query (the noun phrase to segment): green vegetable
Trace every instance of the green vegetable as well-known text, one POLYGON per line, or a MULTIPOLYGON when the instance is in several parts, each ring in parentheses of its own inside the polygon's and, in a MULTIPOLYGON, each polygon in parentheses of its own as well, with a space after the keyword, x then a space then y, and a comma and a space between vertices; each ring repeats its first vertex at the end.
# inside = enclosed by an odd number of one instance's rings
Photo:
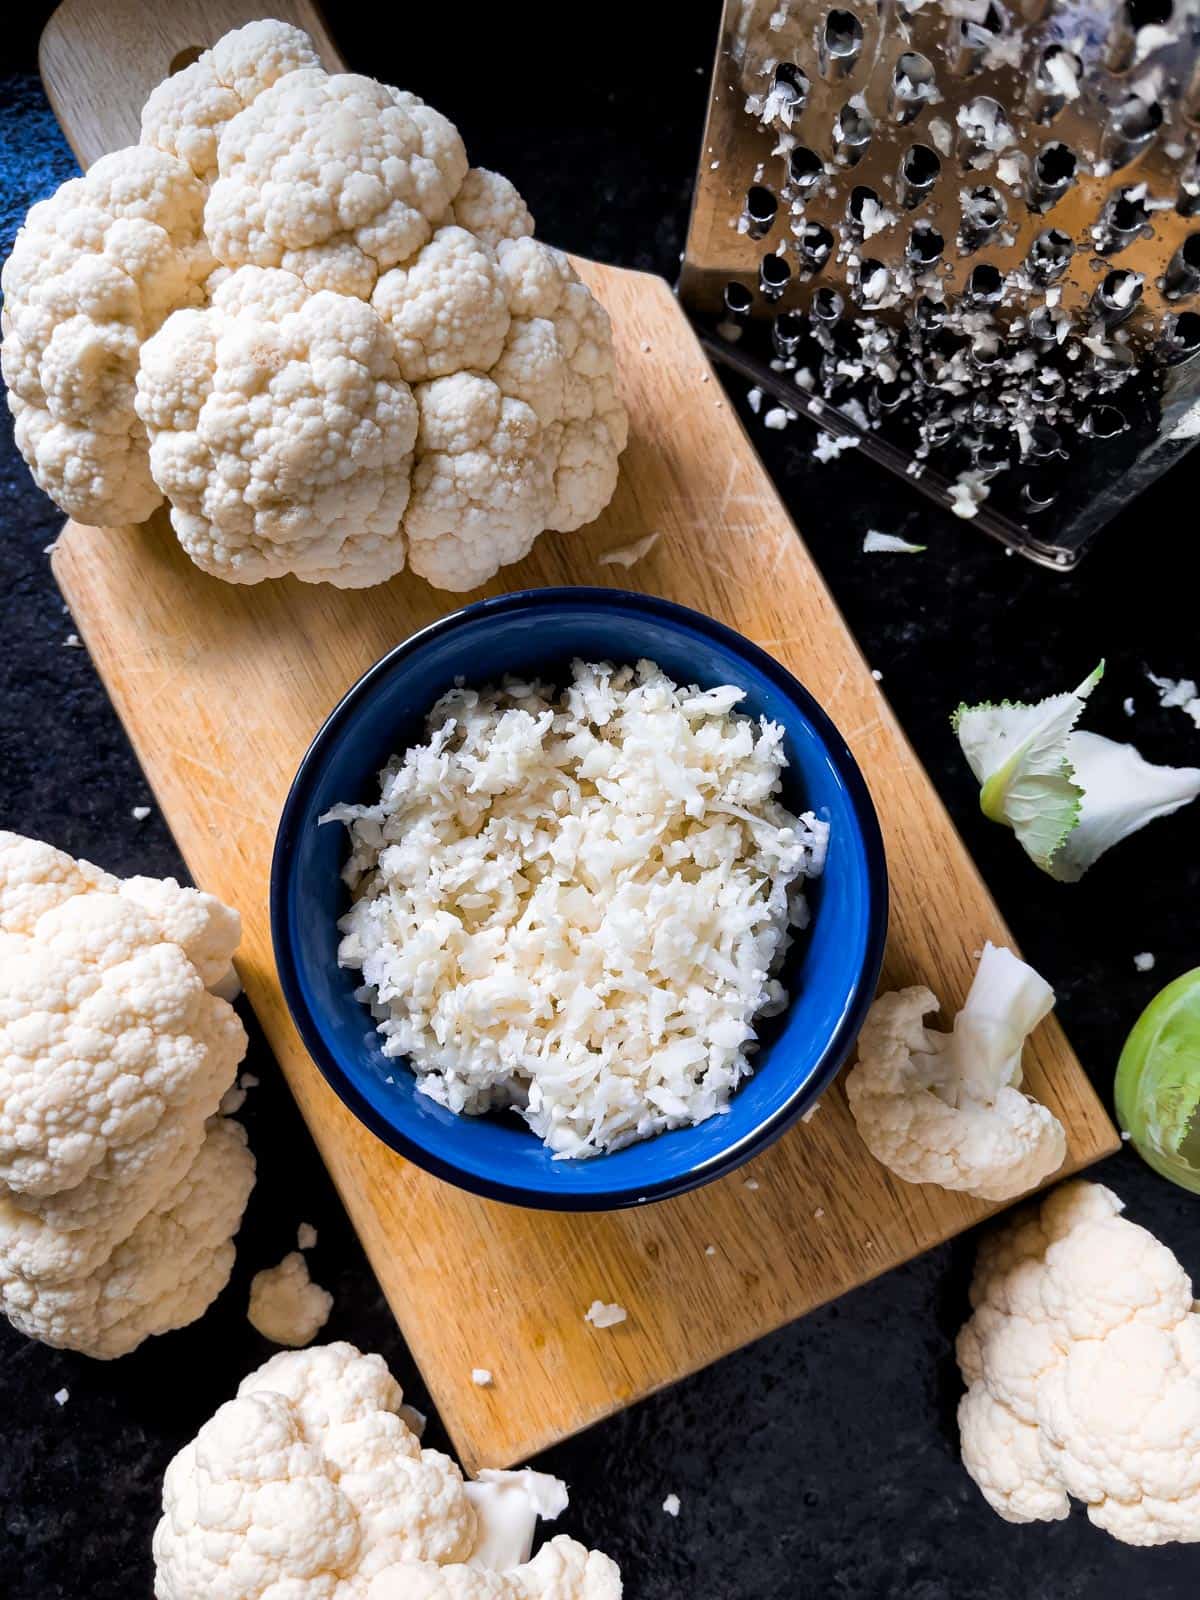
POLYGON ((1151 765, 1133 746, 1074 729, 1085 702, 1105 671, 1103 661, 1075 690, 1029 705, 1008 702, 958 706, 951 723, 981 788, 980 806, 986 816, 1013 829, 1026 852, 1038 867, 1060 881, 1075 881, 1108 848, 1157 817, 1171 813, 1200 794, 1200 769, 1151 765))
POLYGON ((1136 1022, 1121 1053, 1116 1073, 1115 1092, 1118 1121, 1146 1162, 1165 1178, 1195 1193, 1200 1191, 1200 970, 1196 968, 1173 981, 1156 996, 1136 1022))

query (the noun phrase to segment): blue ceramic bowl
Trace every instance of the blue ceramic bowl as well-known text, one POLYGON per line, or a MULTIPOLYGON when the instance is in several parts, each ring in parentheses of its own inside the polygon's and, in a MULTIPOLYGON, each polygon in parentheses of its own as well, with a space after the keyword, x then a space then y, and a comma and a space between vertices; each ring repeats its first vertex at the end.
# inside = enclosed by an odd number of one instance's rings
POLYGON ((471 605, 414 635, 372 666, 333 711, 302 761, 282 814, 272 867, 271 912, 274 948, 284 994, 306 1046, 330 1084, 363 1123, 400 1154, 447 1181, 492 1199, 544 1209, 603 1211, 677 1195, 727 1173, 769 1144, 815 1102, 842 1065, 876 988, 887 923, 887 877, 879 824, 862 778, 837 729, 805 689, 765 652, 710 618, 660 599, 615 590, 575 587, 521 592, 471 605), (737 1090, 726 1115, 588 1160, 556 1160, 514 1116, 457 1117, 418 1092, 403 1060, 384 1058, 368 1010, 353 997, 360 975, 337 967, 337 920, 349 902, 339 874, 348 849, 345 829, 317 819, 333 803, 377 799, 377 773, 391 755, 423 740, 424 715, 457 676, 479 686, 511 672, 563 683, 574 657, 630 662, 648 656, 680 683, 736 684, 747 692, 741 710, 777 720, 786 731, 785 803, 795 812, 812 809, 832 823, 825 874, 810 887, 811 927, 796 939, 781 976, 792 1000, 784 1013, 762 1026, 753 1075, 737 1090))

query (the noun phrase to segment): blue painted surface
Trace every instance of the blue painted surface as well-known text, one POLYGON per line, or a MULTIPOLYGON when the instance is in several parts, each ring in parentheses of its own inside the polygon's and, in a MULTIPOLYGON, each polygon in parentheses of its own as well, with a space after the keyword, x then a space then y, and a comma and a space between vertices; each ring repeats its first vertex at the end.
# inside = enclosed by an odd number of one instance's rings
POLYGON ((281 820, 272 885, 272 918, 277 961, 292 1014, 322 1071, 354 1112, 385 1141, 439 1176, 490 1197, 544 1208, 603 1209, 666 1197, 710 1181, 747 1160, 813 1104, 841 1065, 876 983, 886 927, 886 874, 878 825, 862 779, 838 733, 806 691, 772 659, 728 628, 666 601, 613 591, 575 588, 515 594, 464 609, 384 657, 336 708, 306 756, 281 820), (424 714, 457 677, 479 686, 511 673, 562 685, 575 657, 624 663, 651 658, 678 682, 709 687, 732 683, 746 692, 740 710, 778 722, 785 730, 784 803, 796 813, 811 809, 831 824, 829 859, 810 895, 812 926, 796 938, 781 976, 792 1000, 785 1013, 764 1026, 754 1074, 733 1096, 728 1114, 590 1160, 557 1160, 515 1117, 458 1117, 420 1093, 404 1060, 385 1056, 369 1013, 353 996, 362 976, 337 966, 337 919, 349 901, 339 875, 347 851, 344 828, 317 822, 334 803, 377 800, 379 771, 391 756, 423 740, 424 714))

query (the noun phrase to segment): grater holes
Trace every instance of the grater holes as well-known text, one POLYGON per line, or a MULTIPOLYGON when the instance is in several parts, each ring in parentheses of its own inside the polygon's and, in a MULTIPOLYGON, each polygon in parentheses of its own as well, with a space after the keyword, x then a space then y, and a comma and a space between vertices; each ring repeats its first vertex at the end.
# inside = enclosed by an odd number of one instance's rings
POLYGON ((763 257, 760 263, 759 272, 760 291, 768 301, 775 301, 781 298, 791 277, 791 267, 783 256, 772 253, 763 257))
POLYGON ((1164 345, 1168 359, 1173 364, 1190 359, 1200 352, 1200 315, 1192 311, 1168 315, 1164 324, 1164 345))
POLYGON ((960 192, 961 219, 958 235, 958 244, 961 251, 969 254, 980 248, 994 237, 1007 218, 1007 202, 997 189, 984 185, 960 192))
POLYGON ((1113 73, 1124 73, 1148 52, 1146 45, 1152 50, 1157 41, 1152 37, 1139 39, 1140 31, 1146 28, 1160 28, 1170 20, 1173 12, 1172 0, 1126 0, 1126 4, 1118 11, 1111 25, 1104 52, 1104 63, 1113 73))
MULTIPOLYGON (((1141 297, 1144 279, 1141 274, 1122 268, 1115 268, 1106 274, 1092 296, 1090 310, 1107 327, 1114 327, 1128 318, 1136 307, 1141 297)), ((1200 246, 1200 235, 1194 236, 1200 246)), ((1196 277, 1200 282, 1200 272, 1196 277)))
POLYGON ((1076 179, 1078 160, 1072 148, 1062 141, 1054 141, 1043 146, 1034 158, 1029 184, 1028 201, 1030 209, 1039 212, 1047 211, 1057 204, 1076 179))
POLYGON ((773 225, 778 209, 778 201, 773 191, 763 185, 755 184, 750 187, 747 193, 743 213, 744 229, 752 239, 761 239, 768 233, 773 225))
POLYGON ((1122 187, 1108 199, 1098 222, 1091 231, 1099 255, 1113 255, 1125 249, 1148 230, 1150 213, 1144 185, 1122 187))
POLYGON ((1030 111, 1036 120, 1045 123, 1052 121, 1069 101, 1078 99, 1083 70, 1081 58, 1062 44, 1049 44, 1039 57, 1030 81, 1028 101, 1030 111))
POLYGON ((805 319, 800 312, 780 312, 775 318, 772 327, 772 340, 777 353, 784 358, 794 355, 801 343, 806 329, 805 319))
POLYGON ((965 303, 974 309, 985 309, 997 306, 1003 294, 1004 278, 999 269, 991 263, 980 263, 974 267, 968 277, 963 294, 965 303))
POLYGON ((806 193, 815 187, 821 180, 824 174, 824 164, 818 153, 806 146, 796 146, 790 152, 788 158, 788 173, 789 183, 802 193, 806 193))
POLYGON ((852 166, 862 159, 870 142, 874 128, 874 121, 862 95, 852 97, 840 110, 835 120, 833 131, 835 155, 841 165, 852 166))
POLYGON ((822 286, 813 293, 810 309, 813 320, 820 327, 830 328, 842 317, 845 304, 842 294, 828 286, 822 286))
POLYGON ((1182 173, 1176 199, 1176 211, 1186 218, 1200 213, 1200 157, 1194 154, 1182 173))
POLYGON ((850 229, 858 238, 870 238, 893 220, 882 205, 877 191, 866 185, 857 185, 852 189, 846 208, 846 218, 850 229))
POLYGON ((807 103, 811 86, 807 75, 796 63, 780 62, 774 69, 771 92, 787 121, 802 113, 807 103))
POLYGON ((1114 168, 1125 166, 1148 148, 1164 121, 1164 109, 1157 100, 1147 101, 1132 92, 1116 105, 1110 114, 1106 142, 1107 152, 1114 168))
POLYGON ((966 77, 979 72, 996 50, 999 40, 1008 32, 1008 19, 1001 7, 993 0, 980 17, 961 16, 952 20, 949 47, 950 70, 955 76, 966 77))
POLYGON ((906 209, 913 209, 928 197, 941 171, 941 162, 935 151, 924 144, 915 144, 907 150, 901 160, 898 179, 898 197, 906 209))
POLYGON ((863 29, 858 17, 848 10, 834 8, 827 13, 823 25, 818 28, 817 49, 821 71, 827 78, 847 77, 853 70, 862 49, 863 41, 863 29))
POLYGON ((834 246, 834 238, 830 230, 819 223, 811 221, 805 224, 798 236, 798 250, 803 264, 810 273, 818 272, 826 265, 834 246))
POLYGON ((891 283, 890 273, 884 263, 878 259, 865 257, 861 260, 858 270, 856 287, 856 298, 864 307, 877 306, 885 299, 891 283))
POLYGON ((1195 293, 1200 287, 1200 233, 1193 233, 1186 238, 1176 251, 1167 267, 1163 282, 1163 291, 1166 297, 1173 300, 1195 293))
POLYGON ((917 272, 927 271, 941 259, 945 244, 944 238, 930 222, 922 221, 914 225, 906 242, 905 258, 910 267, 917 272))
POLYGON ((934 102, 939 98, 934 67, 927 57, 915 51, 905 51, 899 57, 893 72, 889 98, 889 114, 894 121, 904 126, 915 119, 925 105, 934 102))
POLYGON ((746 286, 737 280, 731 280, 726 284, 723 294, 724 307, 728 315, 736 319, 748 317, 752 304, 752 293, 746 286))
POLYGON ((960 107, 956 119, 959 132, 959 154, 964 168, 987 166, 996 154, 1014 142, 1013 130, 1003 107, 992 96, 980 95, 960 107))
POLYGON ((1033 281, 1039 285, 1052 284, 1066 272, 1074 252, 1074 245, 1069 235, 1059 229, 1051 228, 1039 234, 1034 240, 1026 260, 1026 266, 1033 281))
POLYGON ((922 295, 916 300, 913 310, 913 320, 916 327, 925 333, 934 333, 944 325, 946 314, 945 303, 931 299, 928 295, 922 295))
POLYGON ((1091 410, 1081 425, 1083 431, 1100 440, 1112 439, 1125 431, 1129 425, 1123 413, 1115 407, 1107 404, 1099 404, 1091 410))

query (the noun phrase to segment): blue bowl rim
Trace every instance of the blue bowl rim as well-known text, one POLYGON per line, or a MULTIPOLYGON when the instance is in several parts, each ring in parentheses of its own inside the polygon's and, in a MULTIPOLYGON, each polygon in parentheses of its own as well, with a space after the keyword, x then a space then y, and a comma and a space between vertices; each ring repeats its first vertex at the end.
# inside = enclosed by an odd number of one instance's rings
POLYGON ((730 1173, 777 1140, 829 1086, 844 1063, 876 991, 883 960, 889 917, 889 885, 884 846, 876 810, 857 762, 834 723, 812 695, 780 662, 736 630, 701 612, 661 597, 623 589, 580 585, 525 589, 477 601, 435 620, 394 646, 361 675, 331 710, 302 757, 281 811, 271 863, 269 918, 275 961, 285 1002, 305 1046, 326 1082, 362 1125, 403 1158, 453 1186, 486 1199, 533 1209, 569 1212, 604 1212, 675 1198, 730 1173), (775 1112, 737 1142, 685 1171, 651 1183, 588 1194, 533 1189, 467 1172, 426 1149, 377 1112, 353 1084, 333 1053, 304 995, 287 936, 290 864, 323 751, 343 730, 378 682, 432 640, 477 619, 546 605, 614 607, 648 614, 668 623, 687 625, 747 660, 792 700, 819 735, 823 748, 848 793, 864 850, 869 908, 866 952, 850 1001, 810 1073, 775 1112))

